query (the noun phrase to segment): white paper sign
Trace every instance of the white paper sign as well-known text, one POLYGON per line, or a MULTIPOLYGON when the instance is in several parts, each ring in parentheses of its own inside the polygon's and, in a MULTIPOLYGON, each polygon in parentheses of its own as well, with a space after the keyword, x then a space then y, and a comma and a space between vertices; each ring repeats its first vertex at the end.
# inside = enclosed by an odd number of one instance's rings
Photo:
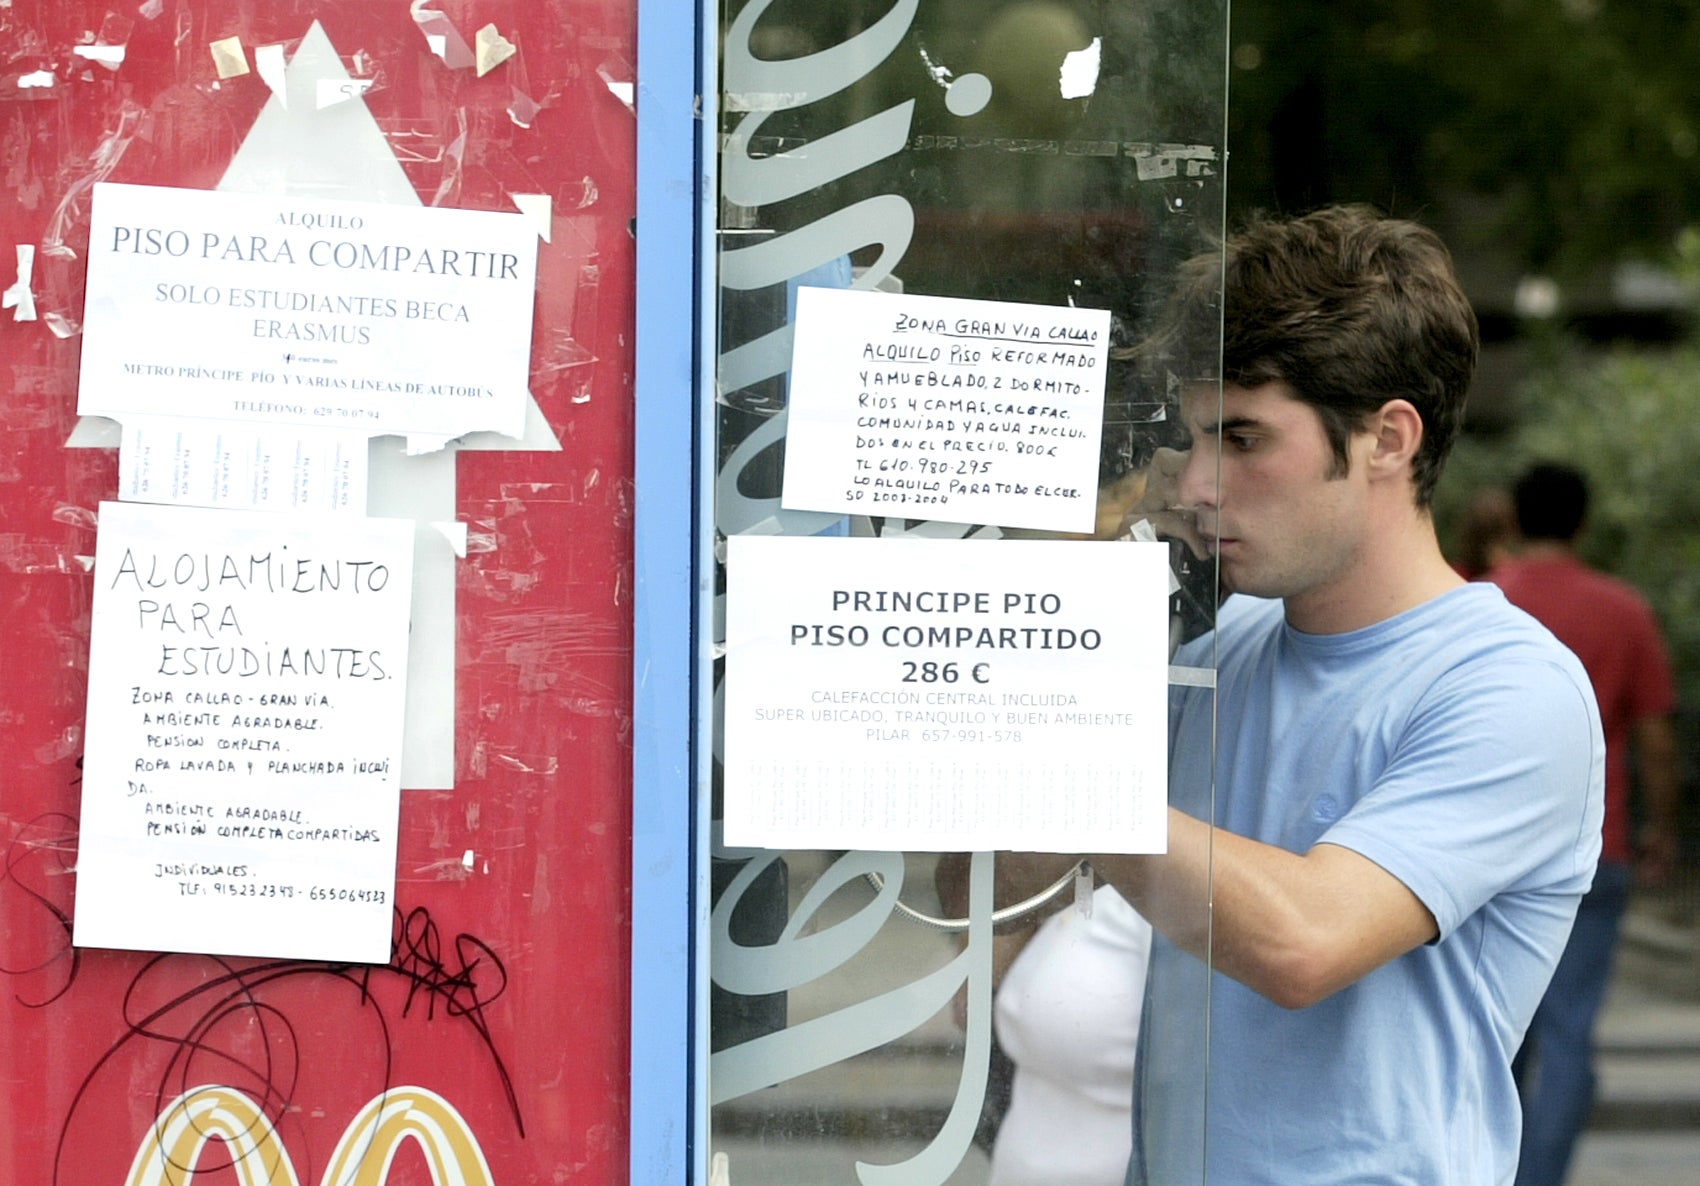
POLYGON ((122 424, 118 491, 122 500, 224 509, 365 513, 368 481, 368 439, 346 430, 260 428, 213 421, 175 421, 133 416, 122 424))
POLYGON ((122 420, 134 414, 342 428, 364 433, 450 438, 481 429, 517 437, 523 430, 527 402, 536 256, 536 233, 525 215, 103 183, 94 187, 78 411, 122 420))
POLYGON ((804 287, 798 291, 781 506, 790 509, 917 518, 1062 531, 1089 531, 1093 528, 1110 319, 1108 311, 804 287))
POLYGON ((346 516, 286 516, 104 502, 97 540, 74 935, 78 946, 376 962, 388 959, 394 892, 413 523, 346 516))
POLYGON ((777 849, 1016 850, 1071 852, 1157 852, 1166 846, 1168 550, 1163 544, 736 536, 728 539, 727 574, 723 827, 726 844, 777 849))

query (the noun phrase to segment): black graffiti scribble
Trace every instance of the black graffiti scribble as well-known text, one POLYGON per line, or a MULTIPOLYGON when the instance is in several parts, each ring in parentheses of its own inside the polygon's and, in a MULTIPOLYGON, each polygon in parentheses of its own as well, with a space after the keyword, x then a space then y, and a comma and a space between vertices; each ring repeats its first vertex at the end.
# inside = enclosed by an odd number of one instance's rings
POLYGON ((488 1046, 492 1043, 482 1010, 506 991, 507 979, 505 968, 495 952, 479 939, 463 933, 453 939, 453 962, 443 960, 441 937, 435 923, 423 908, 415 908, 403 917, 399 914, 389 969, 409 979, 409 991, 402 1015, 407 1016, 417 1004, 423 1003, 429 1018, 434 1018, 440 1004, 449 1016, 467 1018, 488 1046), (481 986, 478 979, 481 972, 492 982, 481 986))
MULTIPOLYGON (((511 1078, 483 1013, 507 989, 507 969, 488 943, 464 932, 446 942, 426 908, 417 907, 405 913, 395 910, 389 963, 370 965, 297 960, 248 961, 201 955, 162 954, 151 957, 131 979, 120 1006, 125 1033, 100 1056, 81 1081, 66 1112, 56 1149, 52 1182, 57 1186, 74 1121, 100 1074, 123 1055, 140 1053, 137 1044, 168 1047, 170 1056, 154 1087, 154 1114, 162 1120, 167 1105, 199 1082, 239 1083, 260 1106, 261 1123, 271 1126, 294 1105, 302 1058, 295 1020, 270 998, 277 985, 305 980, 345 982, 356 1004, 379 1028, 379 1041, 370 1045, 384 1089, 392 1087, 392 1021, 376 990, 384 980, 399 980, 405 988, 399 1019, 423 1010, 426 1019, 464 1024, 474 1031, 501 1083, 519 1137, 525 1138, 524 1120, 511 1078), (244 1049, 258 1048, 259 1055, 240 1053, 220 1035, 241 1031, 244 1049)), ((214 1165, 202 1160, 197 1168, 208 1173, 234 1164, 214 1165)), ((173 1166, 185 1175, 193 1166, 173 1166)))
POLYGON ((42 1008, 55 1002, 70 989, 80 965, 80 952, 72 944, 72 921, 70 915, 22 875, 26 872, 38 873, 43 865, 57 865, 57 873, 68 874, 74 866, 78 826, 75 818, 62 813, 45 813, 23 824, 7 848, 0 884, 21 893, 52 918, 48 930, 52 938, 46 950, 30 963, 17 966, 0 959, 0 974, 20 978, 46 972, 56 964, 63 964, 62 980, 39 999, 28 999, 21 993, 14 993, 15 999, 26 1008, 42 1008))
MULTIPOLYGON (((150 957, 128 984, 119 1008, 125 1032, 96 1060, 77 1088, 61 1125, 52 1179, 57 1186, 73 1122, 100 1075, 123 1055, 162 1045, 172 1052, 155 1086, 155 1115, 199 1081, 211 1061, 223 1083, 243 1078, 263 1117, 282 1117, 293 1104, 300 1071, 300 1044, 289 1012, 270 1000, 268 991, 288 982, 337 980, 350 986, 356 1007, 366 1012, 381 1032, 375 1055, 386 1091, 392 1085, 391 1019, 375 990, 381 982, 399 980, 406 990, 397 1017, 405 1019, 422 1010, 426 1021, 442 1020, 471 1027, 498 1077, 518 1135, 524 1139, 525 1127, 516 1091, 485 1016, 485 1009, 505 992, 509 980, 504 963, 487 942, 463 931, 445 942, 441 929, 425 907, 393 911, 391 952, 386 965, 370 965, 289 959, 253 960, 167 953, 150 957), (259 1058, 241 1055, 219 1035, 241 1031, 244 1047, 259 1046, 259 1058), (193 985, 173 992, 171 985, 193 985)), ((47 873, 68 874, 75 868, 79 821, 67 813, 49 812, 24 823, 8 845, 0 876, 0 888, 16 891, 50 916, 48 947, 25 964, 0 960, 0 975, 32 977, 62 964, 62 977, 38 999, 14 998, 27 1009, 45 1009, 71 990, 82 964, 82 952, 72 944, 72 917, 35 883, 47 873)), ((81 757, 72 786, 81 782, 81 757)))

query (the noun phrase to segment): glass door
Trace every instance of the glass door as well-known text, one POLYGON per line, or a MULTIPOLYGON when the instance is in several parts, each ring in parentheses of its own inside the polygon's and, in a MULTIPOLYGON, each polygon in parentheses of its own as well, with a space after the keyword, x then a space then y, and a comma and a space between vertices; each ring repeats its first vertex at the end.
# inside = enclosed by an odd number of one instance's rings
MULTIPOLYGON (((1125 1162, 1147 927, 1073 858, 1062 832, 1036 822, 1032 854, 1008 825, 1075 793, 1080 770, 1123 776, 1117 752, 1157 780, 1099 795, 1096 810, 1140 800, 1161 825, 1169 685, 1209 697, 1211 672, 1169 667, 1173 647, 1213 624, 1215 571, 1171 533, 1176 467, 1188 444, 1176 413, 1187 370, 1152 344, 1182 262, 1211 254, 1222 234, 1227 10, 1223 0, 1183 3, 730 0, 719 16, 716 381, 698 411, 715 469, 702 483, 712 507, 713 627, 696 657, 703 686, 700 817, 710 838, 708 1144, 713 1182, 963 1183, 988 1181, 993 1153, 1013 1166, 1044 1108, 1078 1100, 1080 1174, 1125 1162), (1139 637, 1154 710, 1126 712, 1116 665, 1085 637, 1139 637), (1122 600, 1096 576, 1158 550, 1158 595, 1122 600), (1065 1094, 1046 1104, 1036 1061, 1055 1055, 1065 1094), (793 611, 772 654, 751 641, 764 620, 793 611), (856 650, 882 656, 881 681, 849 679, 856 650), (1018 679, 1017 652, 1046 678, 1018 679), (1080 1037, 1071 1043, 1049 1034, 1060 1018, 1080 1037), (1087 600, 1100 618, 1069 616, 1087 600)), ((1209 978, 1200 966, 1195 1018, 1144 1018, 1153 1033, 1203 1034, 1209 978)), ((1148 1043, 1146 1059, 1205 1059, 1191 1038, 1148 1043)))

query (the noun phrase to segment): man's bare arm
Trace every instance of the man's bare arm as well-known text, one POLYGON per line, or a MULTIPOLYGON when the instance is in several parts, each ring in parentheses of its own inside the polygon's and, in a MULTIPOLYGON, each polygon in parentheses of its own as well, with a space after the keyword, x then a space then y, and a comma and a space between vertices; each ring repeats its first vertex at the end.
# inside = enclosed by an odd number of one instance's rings
MULTIPOLYGON (((1283 1007, 1300 1008, 1313 1004, 1438 935, 1437 923, 1425 905, 1399 879, 1354 851, 1324 842, 1302 855, 1216 829, 1171 807, 1168 852, 1161 855, 1100 855, 1089 858, 1098 876, 1110 884, 1169 940, 1202 960, 1213 954, 1213 967, 1283 1007)), ((1048 853, 998 853, 996 864, 1001 903, 1037 891, 1066 873, 1077 858, 1048 853)))
POLYGON ((1679 800, 1679 780, 1677 750, 1673 725, 1668 715, 1642 718, 1635 727, 1637 773, 1646 811, 1646 822, 1641 831, 1637 852, 1642 880, 1651 885, 1662 884, 1674 867, 1677 855, 1677 831, 1679 800))
POLYGON ((1162 856, 1094 856, 1093 867, 1173 943, 1202 959, 1213 956, 1213 967, 1283 1007, 1300 1008, 1318 1002, 1385 963, 1435 937, 1439 930, 1430 912, 1404 884, 1370 860, 1350 850, 1324 842, 1302 856, 1218 829, 1170 808, 1169 851, 1162 856))

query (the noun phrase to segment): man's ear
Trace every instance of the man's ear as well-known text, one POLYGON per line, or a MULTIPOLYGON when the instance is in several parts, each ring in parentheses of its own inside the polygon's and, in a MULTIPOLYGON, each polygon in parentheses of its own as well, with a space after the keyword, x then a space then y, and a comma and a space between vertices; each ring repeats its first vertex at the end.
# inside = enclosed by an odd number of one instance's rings
POLYGON ((1387 400, 1371 417, 1367 427, 1373 438, 1368 461, 1373 476, 1407 476, 1423 439, 1424 427, 1421 415, 1411 402, 1402 398, 1387 400))

